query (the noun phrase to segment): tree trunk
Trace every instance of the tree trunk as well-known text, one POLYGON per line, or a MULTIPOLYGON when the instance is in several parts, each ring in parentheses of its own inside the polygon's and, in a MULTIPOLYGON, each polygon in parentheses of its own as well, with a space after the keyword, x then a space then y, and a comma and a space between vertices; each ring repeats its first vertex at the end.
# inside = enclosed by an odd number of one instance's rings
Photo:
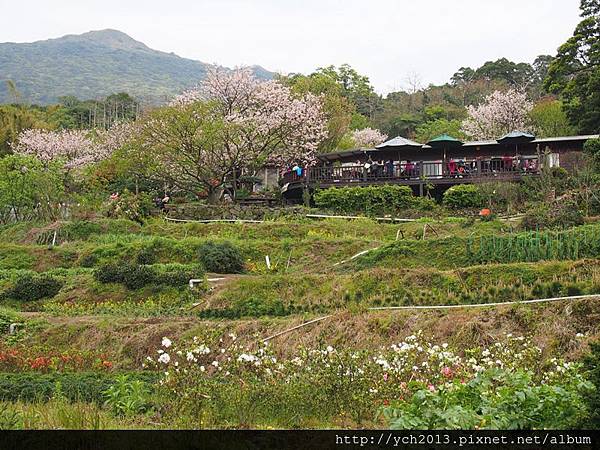
POLYGON ((207 202, 210 204, 214 204, 218 203, 221 199, 223 192, 223 188, 220 186, 216 187, 212 187, 208 192, 207 202))

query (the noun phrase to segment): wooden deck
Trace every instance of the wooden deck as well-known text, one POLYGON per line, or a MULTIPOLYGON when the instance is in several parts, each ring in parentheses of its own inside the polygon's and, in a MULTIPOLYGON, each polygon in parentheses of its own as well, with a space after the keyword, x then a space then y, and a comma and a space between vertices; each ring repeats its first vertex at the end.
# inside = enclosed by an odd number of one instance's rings
POLYGON ((539 174, 537 158, 524 159, 517 161, 509 161, 498 159, 463 161, 457 163, 429 162, 399 163, 384 165, 373 165, 366 167, 364 165, 326 166, 307 168, 299 175, 294 171, 286 172, 280 181, 285 190, 305 186, 313 188, 322 188, 348 186, 365 186, 383 184, 397 184, 421 187, 426 184, 441 185, 449 185, 498 181, 519 181, 525 177, 535 176, 539 174))

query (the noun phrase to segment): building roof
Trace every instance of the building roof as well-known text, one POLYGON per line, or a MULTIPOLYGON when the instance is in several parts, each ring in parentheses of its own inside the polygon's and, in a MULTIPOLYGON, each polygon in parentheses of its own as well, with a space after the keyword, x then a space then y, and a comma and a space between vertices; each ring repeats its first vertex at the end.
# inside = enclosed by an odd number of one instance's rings
POLYGON ((507 141, 513 142, 518 140, 529 141, 536 139, 534 135, 530 133, 516 130, 518 131, 513 131, 503 136, 497 140, 500 143, 509 142, 507 141))
POLYGON ((443 134, 441 135, 436 137, 427 142, 427 145, 431 146, 431 144, 446 143, 454 143, 458 144, 458 143, 462 144, 462 141, 459 140, 447 134, 443 134))
MULTIPOLYGON (((398 136, 373 148, 368 148, 348 150, 318 155, 318 158, 324 161, 333 161, 340 158, 348 156, 359 156, 382 149, 389 147, 409 147, 427 149, 434 148, 427 144, 423 145, 409 139, 398 136)), ((581 141, 586 141, 590 139, 600 139, 600 134, 593 135, 566 136, 562 137, 539 138, 529 141, 531 143, 545 143, 558 142, 581 141)), ((464 142, 462 147, 474 147, 500 145, 499 140, 481 140, 479 141, 472 141, 464 142)), ((448 136, 452 141, 461 142, 449 136, 448 136)), ((441 136, 435 139, 445 138, 445 136, 441 136)), ((436 142, 441 142, 438 140, 432 140, 436 142)))
POLYGON ((536 139, 531 142, 536 143, 555 142, 560 141, 580 141, 584 140, 586 141, 592 139, 600 139, 599 133, 594 135, 590 135, 568 136, 560 137, 542 138, 536 139))
POLYGON ((398 136, 385 142, 375 147, 377 149, 388 147, 423 147, 423 144, 419 143, 403 137, 398 136))
POLYGON ((337 152, 332 152, 324 154, 317 155, 318 158, 324 161, 332 161, 343 157, 357 155, 355 156, 359 156, 364 155, 367 151, 371 151, 374 149, 353 149, 337 152))

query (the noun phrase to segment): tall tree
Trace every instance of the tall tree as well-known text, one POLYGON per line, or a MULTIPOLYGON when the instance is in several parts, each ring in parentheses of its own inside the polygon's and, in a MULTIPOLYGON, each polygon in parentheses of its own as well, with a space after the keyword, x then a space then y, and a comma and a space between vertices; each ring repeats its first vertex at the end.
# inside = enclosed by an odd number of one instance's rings
POLYGON ((293 74, 286 77, 281 77, 280 81, 290 87, 295 94, 302 95, 309 93, 322 97, 324 115, 327 121, 327 137, 321 144, 319 148, 320 152, 325 153, 333 151, 337 149, 342 139, 353 125, 358 124, 366 128, 368 120, 357 112, 354 104, 350 99, 343 95, 342 86, 338 81, 336 77, 326 73, 320 72, 315 72, 309 75, 293 74))
POLYGON ((545 85, 549 91, 559 94, 564 101, 564 108, 571 122, 581 133, 597 133, 600 129, 600 0, 582 0, 580 8, 582 20, 577 26, 572 37, 559 48, 556 58, 550 65, 545 85))
POLYGON ((231 72, 217 70, 211 71, 202 85, 179 96, 167 107, 159 109, 143 121, 138 144, 131 155, 141 154, 152 167, 151 173, 180 190, 194 194, 207 193, 210 200, 217 200, 226 182, 231 181, 235 189, 235 175, 245 169, 255 169, 269 162, 311 164, 316 158, 316 152, 322 140, 326 138, 326 125, 321 98, 312 94, 295 95, 289 87, 277 81, 260 82, 254 78, 248 69, 241 69, 231 72))

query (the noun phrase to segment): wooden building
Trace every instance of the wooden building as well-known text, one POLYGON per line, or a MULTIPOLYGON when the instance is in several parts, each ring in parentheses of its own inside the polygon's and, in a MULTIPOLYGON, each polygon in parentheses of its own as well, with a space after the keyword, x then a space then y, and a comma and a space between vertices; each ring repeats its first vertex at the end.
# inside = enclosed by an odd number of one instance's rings
POLYGON ((562 167, 568 170, 574 169, 581 160, 584 143, 590 139, 599 138, 600 135, 572 136, 538 139, 528 133, 512 132, 497 140, 462 142, 445 134, 425 144, 401 137, 396 137, 374 148, 343 151, 319 155, 319 162, 313 167, 286 172, 280 181, 284 195, 291 198, 298 196, 298 189, 311 188, 322 188, 353 185, 366 185, 390 183, 414 186, 415 192, 422 194, 424 184, 446 187, 456 184, 482 182, 495 180, 518 181, 526 176, 537 176, 544 167, 562 167))

